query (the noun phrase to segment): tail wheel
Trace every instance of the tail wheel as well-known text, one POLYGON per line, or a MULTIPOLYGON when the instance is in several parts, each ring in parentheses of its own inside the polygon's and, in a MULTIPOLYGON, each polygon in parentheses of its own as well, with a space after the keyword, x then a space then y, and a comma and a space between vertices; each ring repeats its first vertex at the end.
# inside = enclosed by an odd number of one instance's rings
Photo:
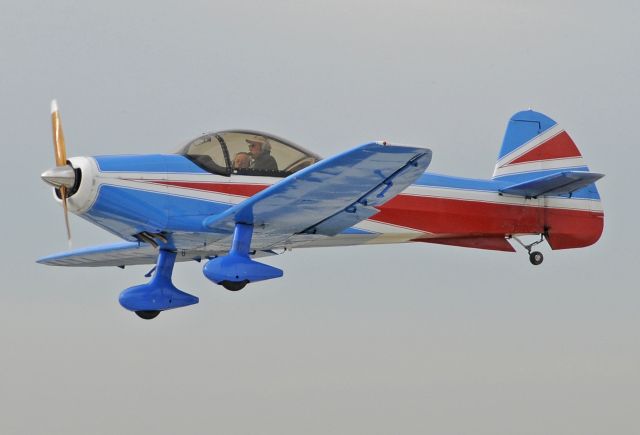
POLYGON ((540 265, 543 261, 544 257, 542 253, 538 251, 535 251, 530 253, 529 257, 531 264, 536 265, 540 265))

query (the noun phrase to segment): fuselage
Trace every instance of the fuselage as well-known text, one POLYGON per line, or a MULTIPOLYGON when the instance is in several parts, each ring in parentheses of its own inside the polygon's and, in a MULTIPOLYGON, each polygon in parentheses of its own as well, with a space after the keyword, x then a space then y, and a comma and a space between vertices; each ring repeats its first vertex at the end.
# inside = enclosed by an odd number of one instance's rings
MULTIPOLYGON (((254 247, 263 250, 319 246, 332 246, 419 241, 506 251, 513 250, 505 238, 525 234, 546 234, 552 249, 584 247, 597 242, 603 230, 604 214, 596 187, 587 187, 570 195, 532 198, 499 193, 505 182, 454 177, 426 172, 415 183, 380 208, 379 213, 334 237, 318 237, 311 235, 295 235, 283 243, 254 247)), ((82 179, 77 189, 69 199, 70 211, 126 240, 135 241, 139 234, 172 234, 169 243, 179 243, 182 248, 207 246, 214 251, 219 248, 221 252, 228 249, 229 239, 207 231, 203 226, 204 220, 225 210, 281 180, 277 177, 230 174, 226 176, 208 172, 184 156, 176 154, 82 157, 70 159, 73 167, 81 169, 82 179)))

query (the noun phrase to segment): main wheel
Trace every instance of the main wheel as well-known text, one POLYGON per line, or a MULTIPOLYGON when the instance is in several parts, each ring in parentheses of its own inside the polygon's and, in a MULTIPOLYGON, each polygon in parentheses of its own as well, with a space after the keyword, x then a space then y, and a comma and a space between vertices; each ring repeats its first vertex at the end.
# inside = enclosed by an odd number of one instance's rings
POLYGON ((153 319, 159 315, 160 311, 156 310, 142 310, 140 311, 135 311, 135 314, 139 316, 141 318, 146 320, 150 320, 153 319))
POLYGON ((538 251, 533 251, 535 252, 531 252, 529 257, 530 259, 531 264, 536 265, 540 265, 543 261, 544 258, 542 253, 538 251))
POLYGON ((226 280, 219 283, 228 290, 233 291, 238 291, 244 288, 249 282, 248 280, 238 281, 230 281, 226 280))

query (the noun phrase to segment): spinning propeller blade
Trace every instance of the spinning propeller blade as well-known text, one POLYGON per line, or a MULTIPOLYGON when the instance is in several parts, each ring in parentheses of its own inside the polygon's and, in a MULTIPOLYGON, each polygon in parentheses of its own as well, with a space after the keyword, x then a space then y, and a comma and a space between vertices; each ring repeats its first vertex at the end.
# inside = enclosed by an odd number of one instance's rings
POLYGON ((66 152, 66 146, 63 133, 60 116, 58 112, 58 108, 56 100, 52 100, 51 105, 51 115, 53 135, 54 149, 56 164, 58 167, 67 165, 66 152))
POLYGON ((67 203, 68 189, 72 187, 75 181, 75 174, 73 168, 67 164, 66 147, 60 117, 56 100, 52 100, 51 107, 51 114, 53 137, 55 161, 56 161, 56 168, 51 169, 42 174, 42 179, 58 188, 63 205, 64 215, 69 247, 71 247, 71 235, 68 214, 68 205, 67 203))

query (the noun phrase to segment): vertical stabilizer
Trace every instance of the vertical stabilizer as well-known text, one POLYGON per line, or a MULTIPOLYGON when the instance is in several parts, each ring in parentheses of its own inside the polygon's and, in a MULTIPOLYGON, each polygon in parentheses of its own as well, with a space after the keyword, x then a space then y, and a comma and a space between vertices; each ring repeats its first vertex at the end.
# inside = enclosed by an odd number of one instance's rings
POLYGON ((535 178, 555 172, 570 170, 589 171, 578 148, 566 131, 552 119, 541 113, 530 110, 515 113, 509 121, 502 145, 494 171, 493 178, 505 179, 505 177, 523 179, 535 178))

